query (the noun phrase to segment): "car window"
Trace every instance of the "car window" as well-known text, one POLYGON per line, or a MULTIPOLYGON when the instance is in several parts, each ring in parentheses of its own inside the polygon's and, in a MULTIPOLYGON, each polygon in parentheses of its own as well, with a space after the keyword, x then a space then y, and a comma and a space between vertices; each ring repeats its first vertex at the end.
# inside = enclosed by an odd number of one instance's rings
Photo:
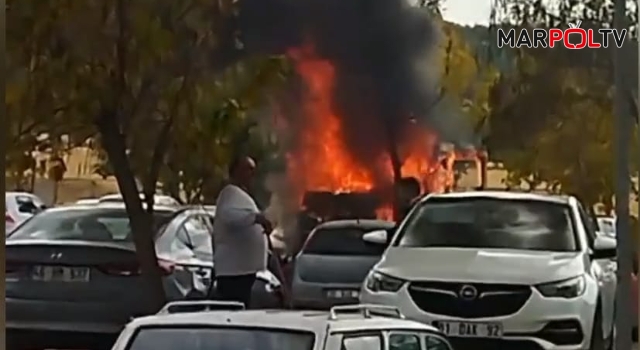
POLYGON ((425 338, 425 343, 426 349, 424 350, 451 350, 451 346, 450 345, 444 338, 438 336, 432 335, 426 335, 425 338))
POLYGON ((312 350, 316 336, 311 333, 267 329, 223 327, 201 327, 155 327, 153 328, 142 328, 134 336, 129 345, 128 350, 173 350, 178 349, 201 350, 312 350))
POLYGON ((600 231, 608 235, 614 236, 615 234, 615 223, 613 220, 606 218, 600 218, 598 219, 599 229, 600 231))
POLYGON ((180 224, 176 227, 175 225, 171 225, 159 238, 156 243, 157 252, 163 255, 168 255, 175 259, 184 259, 197 258, 209 261, 212 261, 213 250, 212 247, 212 241, 210 233, 210 226, 206 223, 207 218, 203 215, 193 214, 187 217, 181 216, 175 220, 180 220, 180 224))
POLYGON ((14 197, 15 199, 16 206, 19 212, 25 214, 36 214, 42 210, 40 205, 37 204, 31 196, 18 195, 14 197))
POLYGON ((318 228, 311 234, 302 251, 307 254, 334 255, 347 255, 370 256, 381 256, 386 247, 379 245, 365 242, 362 237, 365 233, 384 228, 369 228, 365 229, 360 227, 342 227, 338 228, 318 228))
POLYGON ((395 333, 389 335, 389 350, 421 350, 421 346, 420 339, 417 334, 403 333, 395 333))
POLYGON ((183 226, 183 234, 187 236, 193 250, 198 258, 205 259, 212 258, 213 251, 212 242, 211 227, 207 221, 207 217, 203 215, 195 215, 188 220, 183 226))
POLYGON ((587 235, 589 242, 589 246, 592 247, 595 241, 597 233, 597 229, 594 224, 592 217, 585 211, 583 206, 579 204, 578 209, 579 214, 581 223, 587 235))
MULTIPOLYGON (((130 227, 129 220, 126 210, 122 209, 115 209, 94 208, 90 209, 74 209, 45 211, 26 221, 12 232, 8 239, 33 239, 66 240, 109 241, 117 242, 121 241, 132 242, 133 238, 130 227)), ((170 219, 172 212, 166 211, 154 211, 154 230, 170 219)))
POLYGON ((554 251, 576 251, 579 247, 577 241, 569 206, 561 203, 536 200, 511 200, 486 197, 470 198, 433 198, 422 202, 409 216, 399 230, 393 244, 404 247, 457 247, 480 248, 497 248, 554 251))
POLYGON ((341 350, 382 350, 382 339, 381 335, 375 334, 371 334, 369 335, 362 335, 344 336, 342 340, 341 350))

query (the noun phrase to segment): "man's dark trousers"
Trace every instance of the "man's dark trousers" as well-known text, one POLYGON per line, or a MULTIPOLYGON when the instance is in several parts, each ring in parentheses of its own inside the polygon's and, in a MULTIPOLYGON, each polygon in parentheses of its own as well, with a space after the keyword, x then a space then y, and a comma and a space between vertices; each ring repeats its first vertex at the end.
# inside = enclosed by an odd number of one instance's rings
POLYGON ((256 278, 256 273, 252 274, 227 276, 218 276, 216 279, 216 288, 218 296, 221 300, 228 301, 235 301, 243 303, 247 309, 250 307, 251 295, 252 288, 256 278))

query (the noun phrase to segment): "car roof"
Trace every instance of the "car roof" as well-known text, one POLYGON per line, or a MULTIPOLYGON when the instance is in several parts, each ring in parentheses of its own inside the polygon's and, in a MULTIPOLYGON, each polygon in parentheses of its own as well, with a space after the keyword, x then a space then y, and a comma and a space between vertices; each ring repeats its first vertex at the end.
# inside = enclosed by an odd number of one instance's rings
MULTIPOLYGON (((157 203, 168 202, 172 205, 177 204, 179 202, 172 197, 168 195, 154 194, 154 201, 157 203)), ((121 193, 112 193, 114 194, 108 194, 100 197, 97 199, 101 202, 108 201, 122 201, 123 197, 121 193)), ((139 197, 144 200, 144 194, 139 192, 139 197)))
POLYGON ((453 199, 460 198, 486 198, 510 200, 520 200, 543 201, 562 204, 570 204, 570 200, 574 197, 565 195, 556 195, 532 193, 528 192, 506 191, 469 191, 465 192, 456 192, 437 194, 430 194, 422 198, 420 202, 424 202, 434 198, 449 198, 453 199))
POLYGON ((34 194, 29 192, 23 192, 17 191, 19 192, 13 191, 9 191, 11 192, 5 192, 5 197, 25 196, 36 197, 38 197, 34 194))
POLYGON ((336 319, 331 319, 328 311, 278 310, 242 310, 240 311, 214 311, 168 314, 162 314, 135 319, 130 323, 131 327, 157 326, 161 325, 174 326, 186 325, 207 326, 214 326, 218 325, 229 326, 285 329, 297 331, 304 331, 316 333, 326 331, 328 326, 331 331, 343 332, 376 329, 412 329, 430 331, 437 331, 435 327, 409 320, 379 316, 365 318, 358 314, 340 316, 336 319))
MULTIPOLYGON (((119 209, 126 210, 125 204, 120 202, 104 202, 99 204, 83 203, 74 203, 67 205, 58 207, 54 207, 47 210, 47 211, 52 212, 58 211, 77 210, 85 210, 108 209, 119 209)), ((172 206, 162 206, 154 205, 154 211, 164 211, 175 212, 180 209, 172 206)), ((143 208, 145 205, 143 202, 143 208)))
POLYGON ((350 219, 348 220, 337 220, 327 221, 319 225, 314 229, 335 229, 351 227, 357 227, 365 229, 380 229, 393 228, 395 225, 395 223, 390 221, 370 219, 350 219))

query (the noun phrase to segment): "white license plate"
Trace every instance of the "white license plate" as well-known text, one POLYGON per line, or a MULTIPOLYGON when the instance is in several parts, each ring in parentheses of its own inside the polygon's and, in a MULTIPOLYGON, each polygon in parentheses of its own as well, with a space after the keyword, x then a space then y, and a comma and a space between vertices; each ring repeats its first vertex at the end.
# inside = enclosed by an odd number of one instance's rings
POLYGON ((495 338, 501 338, 503 334, 503 329, 502 324, 498 323, 465 322, 434 321, 433 325, 439 329, 448 336, 457 337, 495 338))
POLYGON ((342 290, 340 289, 337 289, 333 290, 327 290, 325 295, 329 298, 334 299, 343 299, 358 298, 359 296, 359 290, 352 290, 346 289, 342 290))
POLYGON ((46 266, 35 266, 32 271, 31 276, 33 280, 47 282, 89 282, 90 278, 90 269, 83 267, 46 266))

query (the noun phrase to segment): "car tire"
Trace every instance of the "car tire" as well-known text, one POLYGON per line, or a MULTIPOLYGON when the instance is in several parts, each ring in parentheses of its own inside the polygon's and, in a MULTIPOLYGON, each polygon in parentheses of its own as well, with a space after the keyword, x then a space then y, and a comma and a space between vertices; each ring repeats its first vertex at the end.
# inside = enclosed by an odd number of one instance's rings
POLYGON ((589 350, 606 350, 606 343, 603 330, 602 329, 602 316, 600 306, 598 306, 595 313, 593 321, 591 336, 589 350))

